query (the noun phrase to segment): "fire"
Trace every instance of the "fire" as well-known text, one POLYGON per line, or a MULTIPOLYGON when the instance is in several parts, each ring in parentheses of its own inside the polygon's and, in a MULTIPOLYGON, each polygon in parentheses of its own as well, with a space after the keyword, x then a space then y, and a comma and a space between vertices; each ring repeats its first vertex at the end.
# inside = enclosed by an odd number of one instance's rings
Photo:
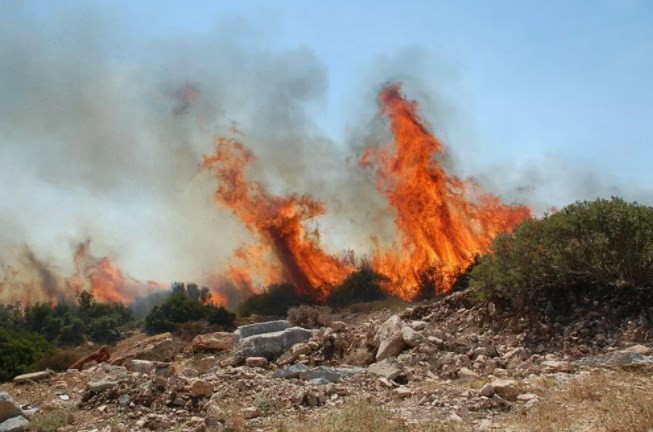
MULTIPOLYGON (((388 290, 407 301, 416 298, 425 287, 439 293, 449 292, 460 275, 473 263, 475 256, 485 251, 497 233, 508 231, 517 223, 532 216, 528 207, 506 205, 470 180, 462 180, 449 175, 435 157, 444 153, 443 145, 432 133, 417 113, 417 105, 402 98, 399 85, 384 88, 380 96, 382 114, 388 117, 394 140, 382 149, 368 148, 360 159, 361 165, 375 171, 377 189, 384 195, 393 211, 400 242, 385 250, 379 246, 372 258, 373 269, 391 278, 393 282, 388 290)), ((283 281, 293 283, 300 293, 324 300, 332 287, 342 281, 354 268, 352 257, 337 258, 320 249, 318 230, 308 230, 305 224, 325 212, 325 204, 304 195, 272 196, 262 184, 246 180, 246 171, 255 161, 254 155, 239 140, 221 137, 216 139, 216 151, 204 157, 204 166, 220 183, 215 195, 216 202, 230 209, 259 240, 259 245, 239 249, 227 272, 235 286, 252 291, 256 279, 263 284, 283 281)))
POLYGON ((214 196, 216 202, 229 208, 259 240, 263 248, 241 249, 237 252, 238 257, 250 267, 232 266, 229 271, 237 282, 247 285, 252 285, 252 277, 258 277, 266 284, 283 281, 292 282, 301 294, 320 299, 325 298, 332 286, 342 280, 352 269, 341 260, 323 251, 319 244, 319 232, 307 230, 305 223, 324 213, 324 204, 307 196, 276 196, 269 193, 261 183, 246 180, 246 170, 255 160, 254 155, 240 141, 221 137, 216 139, 216 152, 204 157, 204 167, 221 182, 214 196))
POLYGON ((522 205, 514 207, 503 204, 499 198, 486 192, 472 181, 449 176, 435 157, 444 153, 443 145, 430 131, 425 122, 418 116, 416 103, 403 99, 398 84, 384 88, 380 96, 382 112, 389 120, 394 140, 387 146, 378 150, 367 149, 360 161, 363 166, 371 167, 375 172, 377 189, 385 196, 389 205, 394 211, 394 220, 401 241, 389 250, 377 252, 373 260, 374 269, 388 276, 395 282, 392 288, 395 294, 405 299, 414 299, 426 277, 431 280, 434 289, 441 293, 449 292, 459 275, 471 265, 477 255, 485 251, 498 233, 508 231, 516 224, 531 216, 530 210, 522 205))

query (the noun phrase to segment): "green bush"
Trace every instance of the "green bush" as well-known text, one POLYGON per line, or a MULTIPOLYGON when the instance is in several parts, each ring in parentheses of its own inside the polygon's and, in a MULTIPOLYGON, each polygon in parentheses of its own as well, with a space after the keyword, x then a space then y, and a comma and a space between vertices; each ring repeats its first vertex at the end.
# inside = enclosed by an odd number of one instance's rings
POLYGON ((43 337, 34 333, 17 331, 0 326, 0 381, 10 380, 17 375, 32 371, 32 365, 51 354, 55 348, 43 337))
POLYGON ((376 301, 386 299, 388 295, 383 286, 390 281, 388 277, 374 271, 368 267, 364 267, 359 270, 353 272, 347 276, 343 282, 332 290, 327 300, 328 305, 340 307, 357 303, 376 301))
POLYGON ((216 325, 231 326, 235 319, 235 315, 222 307, 218 307, 202 303, 200 296, 196 298, 192 298, 183 290, 175 289, 170 297, 160 305, 154 307, 145 318, 145 329, 147 333, 152 334, 169 331, 174 331, 177 324, 206 319, 209 323, 216 325))
POLYGON ((238 315, 245 317, 254 314, 272 316, 285 316, 289 308, 303 304, 311 304, 312 300, 299 295, 292 284, 285 283, 283 284, 275 284, 271 285, 262 293, 253 295, 248 298, 239 304, 237 308, 238 315))
POLYGON ((653 208, 635 203, 628 203, 618 198, 574 203, 551 215, 547 215, 538 220, 528 220, 515 227, 514 232, 499 235, 492 244, 490 253, 480 258, 470 275, 470 285, 481 297, 504 300, 519 308, 561 298, 567 298, 563 294, 579 290, 591 296, 604 289, 617 289, 650 288, 653 284, 653 208))

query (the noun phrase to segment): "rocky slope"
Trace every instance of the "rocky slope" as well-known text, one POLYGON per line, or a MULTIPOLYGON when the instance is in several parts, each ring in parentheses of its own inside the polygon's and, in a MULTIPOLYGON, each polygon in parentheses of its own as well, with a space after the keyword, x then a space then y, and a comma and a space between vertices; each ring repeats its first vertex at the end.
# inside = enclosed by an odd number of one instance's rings
MULTIPOLYGON (((0 430, 124 431, 287 430, 320 430, 319 419, 331 412, 364 401, 379 407, 412 430, 499 430, 503 431, 556 430, 607 430, 601 411, 606 395, 625 395, 621 399, 651 394, 653 361, 648 321, 635 319, 617 324, 590 310, 572 319, 536 317, 522 318, 498 311, 494 303, 473 304, 463 292, 444 299, 407 307, 382 308, 369 312, 336 314, 327 326, 306 329, 281 320, 241 326, 235 333, 223 332, 198 335, 190 342, 168 333, 151 337, 137 335, 110 349, 110 356, 91 356, 86 363, 62 373, 44 373, 20 377, 1 387, 0 400, 0 430), (555 424, 568 416, 574 421, 559 429, 555 424), (540 421, 553 412, 550 422, 540 421)), ((647 416, 634 419, 647 424, 647 416)))

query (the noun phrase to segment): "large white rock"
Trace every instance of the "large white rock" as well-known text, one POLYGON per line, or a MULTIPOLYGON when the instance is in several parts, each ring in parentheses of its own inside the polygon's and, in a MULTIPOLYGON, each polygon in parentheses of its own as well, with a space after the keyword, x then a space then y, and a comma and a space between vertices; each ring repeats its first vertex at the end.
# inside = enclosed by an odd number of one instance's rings
POLYGON ((24 431, 29 424, 29 421, 25 417, 21 416, 17 416, 8 419, 0 423, 0 432, 20 432, 24 431))
POLYGON ((234 333, 238 338, 245 338, 256 335, 260 334, 278 332, 290 328, 290 322, 286 320, 277 320, 275 321, 269 321, 260 323, 256 323, 242 326, 237 329, 234 333))
POLYGON ((274 359, 287 351, 294 345, 310 338, 314 334, 313 331, 298 327, 293 327, 281 331, 259 334, 251 336, 241 339, 237 347, 238 350, 235 356, 242 361, 248 357, 264 357, 268 359, 274 359))
POLYGON ((395 357, 408 347, 403 338, 402 330, 406 326, 398 315, 393 315, 380 326, 375 336, 374 342, 378 347, 376 358, 377 362, 390 357, 395 357))
POLYGON ((19 406, 7 392, 0 392, 0 423, 10 418, 15 417, 22 414, 21 410, 19 406))

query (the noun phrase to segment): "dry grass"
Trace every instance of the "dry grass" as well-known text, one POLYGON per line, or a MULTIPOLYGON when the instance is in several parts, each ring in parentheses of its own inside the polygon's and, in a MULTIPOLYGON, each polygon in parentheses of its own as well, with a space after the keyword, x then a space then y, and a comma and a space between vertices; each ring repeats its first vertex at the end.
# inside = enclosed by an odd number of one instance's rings
POLYGON ((74 423, 74 411, 72 407, 67 407, 65 408, 60 408, 39 414, 30 422, 28 430, 32 432, 55 432, 61 428, 74 423))
POLYGON ((522 411, 511 415, 507 422, 517 432, 570 432, 574 431, 619 432, 647 432, 653 430, 653 382, 650 378, 631 373, 600 370, 573 380, 566 385, 558 388, 542 388, 544 400, 531 410, 527 412, 522 411))

